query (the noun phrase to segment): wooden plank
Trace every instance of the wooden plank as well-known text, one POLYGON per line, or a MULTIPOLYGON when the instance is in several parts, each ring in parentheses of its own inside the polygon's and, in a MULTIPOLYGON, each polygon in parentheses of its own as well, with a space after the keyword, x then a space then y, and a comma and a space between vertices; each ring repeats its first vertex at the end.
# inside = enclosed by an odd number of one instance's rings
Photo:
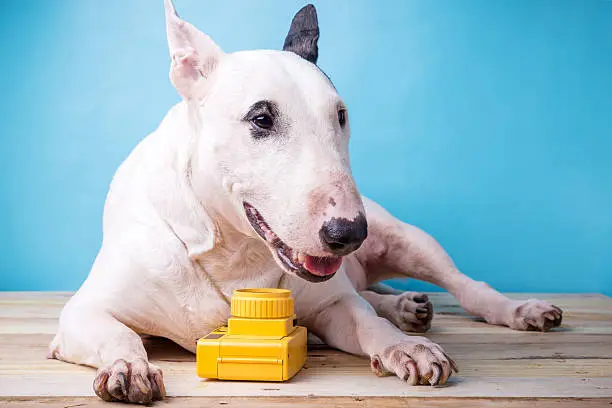
MULTIPOLYGON (((580 356, 569 358, 556 355, 549 356, 539 355, 536 347, 530 347, 527 351, 523 345, 520 350, 523 355, 514 355, 508 350, 505 357, 495 356, 496 344, 484 350, 479 346, 477 356, 472 354, 473 345, 468 344, 461 348, 465 351, 451 353, 459 365, 461 377, 477 377, 482 376, 513 377, 519 374, 526 377, 569 377, 584 378, 612 377, 612 357, 603 358, 599 357, 587 358, 580 356)), ((19 346, 15 344, 8 348, 2 348, 0 355, 0 376, 21 374, 29 372, 48 373, 73 372, 74 366, 55 360, 45 360, 46 347, 37 347, 25 346, 27 350, 19 351, 19 346)), ((368 359, 349 355, 335 350, 316 350, 309 353, 306 369, 331 375, 342 375, 345 371, 366 376, 370 375, 368 359)), ((195 358, 188 352, 172 347, 169 352, 149 352, 150 360, 165 369, 186 375, 193 375, 195 358)), ((588 348, 595 355, 598 351, 610 353, 610 344, 588 348)), ((456 349, 452 347, 446 348, 451 352, 456 349)), ((582 347, 576 347, 576 353, 582 347)), ((21 344, 27 345, 27 341, 21 344)))
MULTIPOLYGON (((551 343, 554 337, 543 335, 538 338, 549 341, 532 343, 520 342, 513 344, 506 341, 499 343, 485 343, 490 337, 481 337, 475 341, 474 336, 468 335, 455 335, 463 338, 464 342, 459 342, 455 337, 453 342, 448 344, 441 343, 458 363, 463 377, 490 375, 500 377, 512 377, 518 372, 527 377, 557 376, 578 377, 612 377, 612 336, 574 336, 574 340, 584 340, 573 344, 566 337, 564 344, 551 343), (595 337, 594 341, 586 342, 589 337, 595 337)), ((41 372, 52 372, 71 371, 73 366, 54 360, 46 360, 47 346, 52 337, 48 335, 0 335, 0 373, 11 373, 32 371, 41 372)), ((171 366, 172 370, 191 375, 194 369, 195 356, 164 339, 149 339, 145 342, 151 361, 164 367, 171 366)), ((368 360, 334 350, 318 348, 309 352, 309 357, 306 365, 307 369, 322 369, 332 371, 344 368, 360 372, 366 375, 369 373, 368 360)))
MULTIPOLYGON (((39 312, 45 313, 45 315, 40 317, 57 317, 59 313, 46 314, 46 309, 49 308, 58 312, 72 295, 72 292, 0 292, 0 317, 5 310, 5 306, 14 309, 33 307, 39 312), (39 306, 45 306, 41 310, 39 306)), ((574 311, 592 310, 612 313, 612 298, 601 294, 536 294, 514 293, 506 293, 504 294, 513 299, 526 299, 537 298, 547 300, 563 308, 574 311)), ((464 313, 453 296, 445 292, 427 293, 439 312, 453 311, 459 313, 464 313)))
MULTIPOLYGON (((488 377, 511 378, 522 376, 529 378, 552 378, 556 377, 569 378, 612 378, 612 363, 606 359, 577 359, 567 360, 563 359, 553 360, 540 359, 524 361, 522 360, 508 361, 468 359, 461 360, 459 377, 464 378, 488 377)), ((314 358, 309 358, 305 368, 310 376, 329 377, 355 375, 361 376, 375 380, 370 370, 368 361, 360 358, 344 358, 334 359, 326 356, 320 360, 325 362, 313 362, 314 358)), ((0 369, 0 379, 15 376, 20 376, 35 373, 39 375, 50 375, 69 374, 79 372, 86 372, 93 377, 94 369, 70 365, 60 362, 46 362, 41 355, 39 362, 29 363, 22 363, 18 361, 2 362, 0 369)), ((181 375, 187 378, 195 375, 194 361, 180 362, 151 359, 152 362, 160 366, 166 374, 181 375)))
MULTIPOLYGON (((318 408, 322 407, 337 408, 400 408, 413 407, 446 408, 466 407, 475 408, 531 408, 535 406, 539 408, 573 408, 577 407, 590 408, 609 408, 612 403, 612 398, 591 398, 587 399, 575 398, 475 398, 420 398, 408 397, 404 398, 384 397, 311 397, 213 397, 207 398, 171 397, 164 401, 163 405, 190 408, 194 407, 247 408, 318 408)), ((80 407, 89 408, 108 408, 109 404, 92 397, 77 398, 71 397, 47 398, 0 399, 0 404, 12 407, 33 407, 66 408, 80 407)))
MULTIPOLYGON (((444 386, 435 387, 423 386, 410 386, 395 377, 375 378, 371 374, 365 375, 345 371, 334 375, 330 372, 325 374, 301 372, 293 380, 284 383, 234 382, 200 380, 194 375, 185 375, 167 369, 164 375, 168 396, 216 397, 229 396, 271 396, 276 397, 305 396, 396 397, 460 397, 483 398, 541 398, 545 397, 566 398, 612 398, 612 378, 566 378, 562 377, 546 378, 454 377, 444 386)), ((74 370, 73 372, 45 373, 31 372, 0 377, 0 397, 63 396, 94 396, 92 389, 93 371, 74 370)))
MULTIPOLYGON (((564 334, 561 338, 550 333, 545 333, 537 336, 530 335, 500 338, 496 337, 492 340, 490 335, 454 334, 450 336, 446 335, 425 335, 430 339, 437 342, 450 354, 458 360, 470 359, 515 360, 540 359, 612 359, 612 335, 586 335, 571 333, 564 334)), ((53 335, 23 334, 0 335, 0 368, 4 362, 17 361, 24 363, 33 362, 40 362, 40 357, 46 355, 48 344, 52 341, 53 335)), ((193 355, 171 342, 163 339, 154 339, 144 341, 149 355, 152 360, 163 359, 193 361, 193 355)), ((354 357, 337 351, 336 354, 344 356, 349 360, 354 357)))
MULTIPOLYGON (((57 331, 57 318, 65 302, 69 299, 71 293, 35 292, 0 292, 0 333, 8 334, 12 333, 53 334, 57 331)), ((550 294, 546 295, 530 294, 510 294, 511 298, 520 299, 539 297, 550 301, 565 309, 563 327, 557 330, 585 334, 612 334, 612 298, 597 294, 571 295, 550 294)), ((508 328, 487 325, 470 316, 458 305, 456 300, 449 293, 435 293, 429 295, 435 307, 435 315, 432 327, 428 335, 457 333, 474 334, 495 334, 499 333, 508 336, 524 335, 524 333, 506 330, 508 328)))
MULTIPOLYGON (((599 356, 609 358, 612 351, 607 347, 612 339, 609 334, 586 334, 570 332, 549 332, 545 333, 533 332, 516 332, 505 328, 506 332, 514 334, 511 336, 493 336, 486 334, 435 334, 425 333, 424 336, 439 343, 450 350, 451 348, 458 349, 465 347, 472 347, 461 352, 480 353, 483 347, 488 355, 493 352, 497 353, 495 357, 503 358, 504 351, 526 355, 531 351, 538 350, 537 356, 551 356, 559 354, 551 351, 557 348, 563 350, 566 357, 578 352, 578 356, 591 357, 599 356), (516 345, 515 350, 507 350, 516 345), (573 353, 566 352, 573 349, 573 353)), ((53 334, 0 334, 0 356, 5 354, 9 356, 13 353, 5 351, 14 347, 28 353, 34 349, 45 349, 53 337, 53 334), (23 345, 28 345, 28 350, 24 349, 23 345)), ((145 340, 145 345, 154 353, 177 353, 185 350, 170 341, 159 338, 145 340)), ((313 349, 318 347, 313 345, 313 349)))
MULTIPOLYGON (((527 335, 536 336, 542 334, 537 332, 528 333, 510 330, 505 327, 489 325, 470 317, 457 315, 435 315, 431 328, 427 335, 448 334, 494 334, 508 337, 523 336, 527 335)), ((568 332, 583 334, 612 334, 612 314, 599 313, 580 316, 573 316, 566 312, 562 326, 547 334, 563 332, 568 332)), ((57 330, 57 318, 9 317, 0 317, 0 334, 55 334, 57 330)))

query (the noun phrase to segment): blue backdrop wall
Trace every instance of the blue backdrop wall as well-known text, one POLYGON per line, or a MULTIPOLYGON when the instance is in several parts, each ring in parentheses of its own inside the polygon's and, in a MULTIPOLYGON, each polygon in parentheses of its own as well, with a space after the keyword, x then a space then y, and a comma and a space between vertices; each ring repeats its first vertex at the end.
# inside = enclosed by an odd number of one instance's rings
MULTIPOLYGON (((448 250, 462 270, 505 291, 597 291, 612 295, 612 1, 489 1, 485 0, 379 1, 316 1, 321 28, 320 65, 331 77, 350 108, 353 134, 351 149, 355 177, 362 192, 381 203, 399 217, 432 233, 448 250)), ((83 281, 100 245, 103 201, 114 170, 142 137, 155 128, 177 97, 167 78, 169 66, 161 0, 47 1, 2 1, 0 15, 0 138, 0 244, 1 290, 74 290, 83 281)), ((281 46, 292 15, 304 4, 300 1, 175 1, 180 14, 208 33, 227 51, 281 46)), ((409 288, 431 288, 419 283, 408 283, 409 288)))

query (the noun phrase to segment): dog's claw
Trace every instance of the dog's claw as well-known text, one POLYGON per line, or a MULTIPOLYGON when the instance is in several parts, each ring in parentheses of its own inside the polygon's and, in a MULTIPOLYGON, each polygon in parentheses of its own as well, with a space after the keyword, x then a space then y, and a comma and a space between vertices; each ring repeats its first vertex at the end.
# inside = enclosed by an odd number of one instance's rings
POLYGON ((451 365, 452 370, 456 373, 459 373, 459 371, 458 367, 456 363, 448 354, 444 353, 444 355, 450 363, 451 365))
POLYGON ((161 370, 152 372, 149 379, 152 387, 153 395, 153 400, 163 400, 166 396, 166 391, 165 386, 163 380, 163 375, 161 370))
POLYGON ((407 383, 411 385, 417 385, 418 381, 418 369, 416 364, 413 359, 408 358, 407 360, 406 367, 408 369, 409 373, 407 380, 407 383))
POLYGON ((98 372, 93 384, 94 393, 99 396, 102 400, 107 401, 113 401, 113 396, 109 392, 107 388, 107 382, 110 375, 109 371, 98 372))
POLYGON ((441 366, 437 363, 433 363, 432 366, 433 372, 433 376, 429 379, 429 383, 432 385, 437 385, 439 382, 441 377, 442 371, 441 366))
POLYGON ((151 386, 148 380, 144 378, 140 373, 136 375, 131 377, 131 385, 128 394, 128 400, 140 403, 144 403, 146 404, 152 402, 152 391, 151 386))
POLYGON ((129 372, 129 368, 127 362, 122 359, 118 359, 113 365, 110 370, 110 375, 107 381, 107 387, 108 392, 113 398, 118 400, 122 400, 124 395, 126 395, 128 387, 126 377, 129 372))

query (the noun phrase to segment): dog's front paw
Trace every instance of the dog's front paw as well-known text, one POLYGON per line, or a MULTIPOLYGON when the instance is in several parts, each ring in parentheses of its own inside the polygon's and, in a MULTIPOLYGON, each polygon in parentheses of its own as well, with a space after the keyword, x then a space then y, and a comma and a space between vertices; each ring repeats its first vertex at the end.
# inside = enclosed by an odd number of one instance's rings
POLYGON ((381 376, 388 374, 393 374, 412 385, 420 384, 425 385, 444 385, 453 372, 458 372, 455 362, 446 354, 440 346, 422 337, 411 337, 404 342, 388 347, 380 353, 371 356, 371 366, 376 375, 381 376))
POLYGON ((154 400, 160 400, 164 398, 166 393, 161 369, 143 359, 139 359, 129 362, 123 359, 118 359, 114 363, 100 368, 97 372, 93 387, 96 394, 105 401, 119 401, 144 404, 149 404, 154 400))
POLYGON ((512 311, 511 321, 509 322, 508 326, 516 330, 531 330, 546 331, 552 328, 557 327, 561 324, 563 311, 560 308, 545 301, 532 299, 524 302, 517 302, 512 311))
POLYGON ((431 323, 433 316, 433 306, 426 294, 414 292, 406 292, 397 296, 394 307, 388 310, 385 317, 402 331, 421 332, 426 332, 431 327, 431 323))

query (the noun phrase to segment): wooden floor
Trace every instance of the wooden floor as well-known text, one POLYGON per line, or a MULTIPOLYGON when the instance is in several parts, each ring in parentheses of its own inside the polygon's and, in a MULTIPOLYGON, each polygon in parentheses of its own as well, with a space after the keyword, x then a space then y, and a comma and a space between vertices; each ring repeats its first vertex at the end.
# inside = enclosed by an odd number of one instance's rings
MULTIPOLYGON (((445 386, 435 387, 423 386, 411 387, 394 377, 377 378, 370 372, 368 360, 348 355, 337 351, 315 347, 311 350, 304 370, 288 383, 243 383, 199 380, 195 375, 194 356, 167 341, 156 339, 148 342, 147 346, 151 360, 163 368, 169 398, 155 406, 260 407, 383 407, 387 408, 413 406, 434 407, 549 407, 612 407, 612 298, 597 294, 581 295, 537 295, 515 294, 514 298, 539 297, 550 301, 564 309, 564 321, 562 327, 550 333, 522 332, 487 325, 467 316, 452 297, 445 294, 430 294, 437 311, 428 337, 440 344, 458 363, 460 370, 445 386)), ((51 406, 55 407, 108 406, 94 397, 92 389, 93 369, 45 359, 46 349, 56 329, 59 312, 70 293, 32 293, 0 292, 0 406, 51 406)))

